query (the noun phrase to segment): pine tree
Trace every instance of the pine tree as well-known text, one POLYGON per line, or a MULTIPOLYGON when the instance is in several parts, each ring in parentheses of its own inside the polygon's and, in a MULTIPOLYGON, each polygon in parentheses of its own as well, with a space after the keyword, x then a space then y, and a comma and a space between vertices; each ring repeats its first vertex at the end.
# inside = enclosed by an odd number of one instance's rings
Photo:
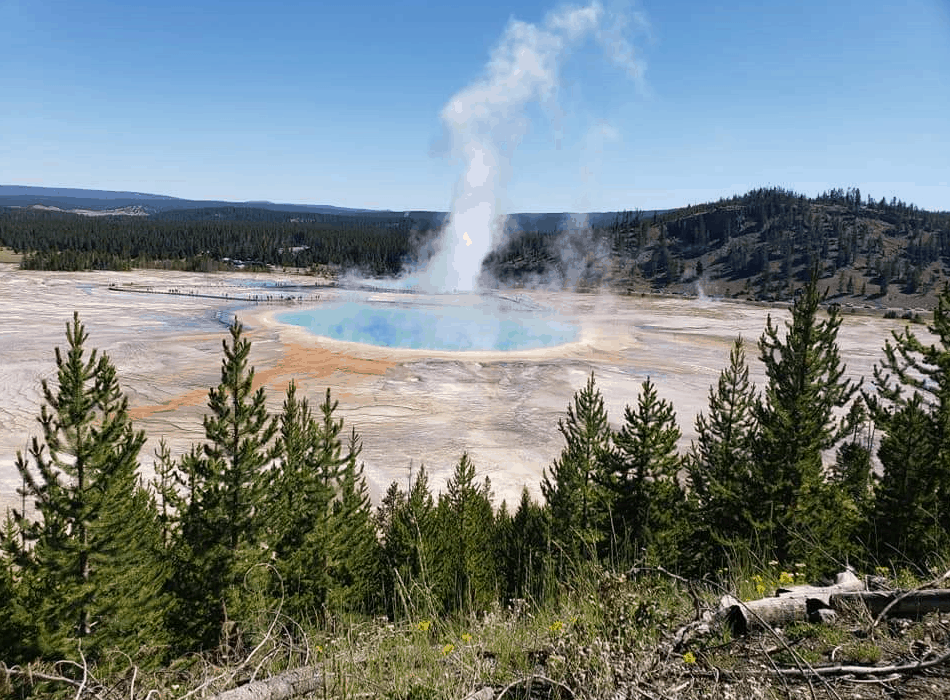
POLYGON ((549 523, 541 506, 533 501, 525 486, 514 515, 509 515, 500 509, 496 517, 496 534, 499 550, 498 559, 503 563, 504 599, 518 598, 539 601, 545 597, 548 567, 547 551, 549 523))
POLYGON ((356 462, 362 448, 359 437, 353 429, 350 436, 347 449, 347 460, 340 477, 329 520, 330 548, 331 607, 337 610, 367 613, 375 609, 380 601, 379 590, 380 579, 379 566, 379 545, 373 517, 372 506, 363 472, 363 464, 356 462))
POLYGON ((179 515, 179 538, 175 548, 176 559, 174 589, 179 603, 176 619, 176 626, 184 644, 207 648, 218 644, 224 622, 251 613, 244 608, 243 577, 263 556, 260 546, 263 540, 261 525, 268 466, 275 455, 271 444, 278 424, 267 415, 264 388, 252 391, 254 370, 247 367, 251 343, 242 337, 243 327, 236 321, 230 328, 231 345, 224 339, 220 385, 209 391, 208 406, 211 412, 203 420, 207 442, 183 456, 180 466, 189 496, 179 515))
POLYGON ((552 536, 561 552, 570 558, 585 557, 596 554, 599 541, 607 528, 606 495, 600 483, 606 457, 611 448, 611 433, 602 395, 596 387, 592 371, 585 387, 574 394, 573 403, 568 405, 566 420, 560 418, 557 427, 567 442, 559 457, 543 474, 541 488, 550 518, 552 536))
POLYGON ((243 327, 238 321, 230 327, 231 345, 222 340, 224 356, 219 387, 210 389, 208 404, 211 413, 204 416, 204 428, 207 441, 203 448, 211 471, 221 474, 219 490, 226 541, 233 551, 242 541, 251 546, 256 546, 259 534, 259 517, 265 483, 264 472, 274 455, 271 443, 277 430, 277 422, 268 415, 263 386, 253 393, 254 369, 247 366, 251 345, 250 341, 242 337, 243 327))
POLYGON ((295 387, 290 387, 282 419, 280 450, 284 456, 273 473, 278 497, 273 501, 276 511, 274 522, 287 521, 287 526, 274 533, 273 546, 279 571, 286 577, 284 585, 294 592, 287 611, 303 617, 312 617, 324 608, 331 590, 341 586, 350 592, 345 594, 338 591, 337 602, 348 606, 364 604, 357 590, 369 593, 351 580, 353 571, 362 571, 370 576, 365 548, 373 545, 370 541, 357 542, 370 526, 371 518, 361 467, 357 467, 357 459, 362 447, 354 430, 346 447, 342 438, 343 420, 335 417, 338 401, 333 400, 329 388, 319 408, 319 418, 312 416, 304 399, 295 410, 295 387))
POLYGON ((612 492, 614 524, 613 531, 620 539, 621 555, 636 559, 645 550, 650 557, 662 554, 666 564, 678 556, 674 542, 679 539, 677 516, 681 513, 682 493, 677 482, 677 474, 683 463, 675 448, 681 435, 671 403, 658 398, 655 387, 649 378, 643 383, 636 409, 626 406, 624 426, 612 436, 615 450, 610 460, 606 483, 612 492))
POLYGON ((493 517, 490 484, 487 478, 481 485, 477 484, 475 465, 466 453, 461 457, 438 502, 435 515, 439 535, 436 540, 438 573, 438 585, 444 608, 448 611, 460 611, 467 612, 485 608, 496 596, 496 572, 492 556, 493 517))
POLYGON ((162 645, 165 601, 161 591, 166 575, 160 559, 160 533, 153 501, 137 482, 138 455, 146 437, 132 428, 127 400, 119 388, 116 371, 108 357, 93 350, 86 356, 87 334, 76 313, 66 330, 68 346, 65 355, 56 347, 57 385, 54 389, 45 379, 41 386, 45 403, 41 409, 42 442, 34 436, 29 452, 33 464, 19 451, 15 462, 23 482, 23 498, 33 498, 39 520, 31 520, 22 509, 12 514, 23 543, 16 554, 17 564, 32 587, 28 603, 37 616, 39 649, 43 655, 75 657, 80 643, 87 658, 96 656, 109 645, 137 655, 145 645, 162 645))
POLYGON ((937 341, 926 346, 907 326, 902 333, 895 332, 885 345, 883 364, 874 367, 875 394, 864 393, 874 424, 883 432, 878 452, 882 470, 875 516, 879 556, 885 560, 907 557, 921 564, 950 550, 950 397, 950 287, 944 287, 928 329, 937 341))
POLYGON ((186 484, 178 461, 172 458, 170 450, 163 436, 154 453, 155 457, 153 468, 155 475, 151 482, 152 489, 157 499, 158 516, 161 533, 161 541, 166 550, 170 551, 178 534, 178 524, 179 516, 187 508, 186 484))
POLYGON ((393 618, 401 611, 411 618, 412 606, 431 601, 432 577, 436 557, 435 536, 436 527, 434 499, 428 485, 428 476, 423 464, 414 480, 410 478, 408 495, 395 481, 391 484, 378 507, 376 517, 377 530, 381 533, 380 570, 387 613, 393 618))
POLYGON ((707 539, 712 547, 713 566, 717 569, 724 564, 727 549, 749 543, 755 525, 748 508, 764 486, 754 480, 752 446, 756 429, 754 410, 756 398, 754 388, 751 384, 742 341, 740 337, 735 340, 730 355, 730 365, 721 373, 716 388, 710 388, 708 416, 700 412, 695 421, 697 436, 686 461, 691 495, 707 539))
POLYGON ((22 539, 11 514, 8 511, 0 538, 1 547, 0 554, 0 663, 12 665, 31 661, 39 655, 40 651, 36 646, 38 634, 34 615, 29 610, 27 598, 27 587, 23 570, 16 563, 17 559, 22 562, 22 539))
POLYGON ((324 603, 328 582, 323 550, 328 538, 327 519, 334 492, 334 479, 337 465, 325 469, 318 455, 318 427, 307 400, 298 398, 296 383, 290 381, 279 420, 279 431, 276 442, 277 464, 268 474, 268 497, 262 509, 263 535, 272 552, 279 578, 273 582, 286 597, 285 610, 289 616, 300 621, 313 617, 324 603))
POLYGON ((815 541, 828 535, 827 523, 836 521, 834 501, 823 468, 822 453, 839 443, 853 428, 849 420, 836 418, 835 411, 848 405, 858 388, 853 383, 844 379, 845 367, 841 362, 836 340, 841 318, 836 306, 830 307, 826 320, 818 320, 820 301, 816 268, 809 283, 794 302, 784 339, 779 339, 779 332, 769 315, 759 346, 768 381, 765 391, 756 408, 759 431, 754 447, 759 481, 768 486, 758 504, 760 527, 774 550, 774 557, 781 562, 814 562, 820 551, 839 555, 838 547, 846 545, 846 533, 840 531, 835 541, 815 541))

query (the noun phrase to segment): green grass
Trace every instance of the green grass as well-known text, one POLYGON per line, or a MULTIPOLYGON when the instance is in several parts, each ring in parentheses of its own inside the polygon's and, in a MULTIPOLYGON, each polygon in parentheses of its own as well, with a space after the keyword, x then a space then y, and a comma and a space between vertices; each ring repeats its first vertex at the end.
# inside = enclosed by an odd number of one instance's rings
MULTIPOLYGON (((155 689, 160 697, 206 697, 244 683, 303 666, 318 666, 325 686, 311 698, 353 699, 375 697, 397 700, 457 700, 489 685, 495 691, 529 681, 546 685, 546 692, 533 697, 558 697, 557 688, 568 688, 578 699, 611 697, 627 684, 635 684, 658 697, 746 697, 757 688, 784 698, 782 680, 769 680, 762 674, 776 665, 798 668, 836 663, 876 664, 907 658, 915 638, 943 639, 946 632, 940 620, 925 620, 896 633, 884 625, 869 636, 844 615, 837 625, 797 623, 784 629, 735 640, 723 630, 696 637, 677 647, 672 641, 675 632, 694 619, 696 601, 713 608, 722 590, 716 586, 687 585, 663 575, 630 578, 592 566, 582 577, 564 585, 543 604, 493 608, 468 614, 442 615, 433 613, 421 588, 406 606, 411 615, 397 621, 326 615, 307 626, 283 618, 277 609, 264 611, 246 625, 247 635, 242 644, 180 659, 161 672, 139 673, 135 684, 139 695, 155 689)), ((131 697, 126 684, 132 673, 120 669, 110 681, 118 696, 131 697)), ((755 584, 769 572, 756 569, 730 578, 755 584)))

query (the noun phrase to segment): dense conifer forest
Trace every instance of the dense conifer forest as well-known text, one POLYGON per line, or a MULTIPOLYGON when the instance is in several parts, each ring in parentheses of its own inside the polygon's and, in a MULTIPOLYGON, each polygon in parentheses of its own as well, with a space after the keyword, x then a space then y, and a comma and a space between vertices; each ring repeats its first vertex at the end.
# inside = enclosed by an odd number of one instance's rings
MULTIPOLYGON (((367 495, 357 426, 345 426, 332 396, 304 397, 292 382, 277 416, 266 412, 264 389, 252 390, 251 346, 237 322, 222 341, 221 382, 209 390, 203 441, 177 457, 160 447, 153 481, 143 483, 138 470, 144 438, 129 418, 128 405, 111 359, 95 351, 78 314, 67 324, 65 346, 56 350, 56 376, 43 383, 40 433, 17 459, 23 505, 6 515, 0 560, 0 658, 8 672, 1 682, 17 697, 73 692, 92 670, 129 696, 129 672, 194 668, 195 659, 247 659, 278 636, 287 651, 283 664, 311 663, 315 638, 344 634, 374 619, 428 639, 432 620, 473 620, 494 610, 560 610, 579 590, 596 609, 618 650, 645 643, 637 631, 670 623, 654 598, 668 583, 651 582, 652 593, 630 593, 616 572, 652 570, 727 588, 736 569, 782 571, 808 579, 851 565, 861 570, 904 571, 923 576, 950 556, 950 287, 942 291, 930 325, 937 342, 924 345, 909 328, 886 339, 871 384, 860 390, 839 357, 836 338, 842 319, 838 307, 823 310, 815 274, 782 324, 769 320, 757 342, 738 339, 696 425, 698 437, 686 454, 677 453, 678 426, 675 409, 647 379, 621 416, 607 416, 594 373, 575 391, 558 426, 564 440, 561 454, 543 473, 540 504, 525 489, 518 503, 498 503, 469 456, 462 453, 444 490, 434 493, 421 466, 408 484, 394 482, 375 508, 367 495), (749 385, 749 355, 765 366, 766 386, 749 385)), ((556 639, 577 617, 550 621, 547 634, 556 639)), ((392 697, 439 697, 405 688, 392 697)), ((455 633, 458 644, 472 642, 471 632, 455 633)))
MULTIPOLYGON (((607 287, 615 291, 656 291, 689 292, 758 300, 790 300, 818 264, 822 287, 838 302, 931 308, 941 288, 950 278, 950 212, 927 212, 891 197, 877 199, 856 189, 834 189, 812 199, 780 188, 766 188, 721 200, 660 213, 630 211, 585 217, 515 215, 511 220, 504 243, 487 257, 482 266, 499 285, 512 286, 539 284, 561 288, 607 287)), ((0 208, 0 244, 25 255, 21 265, 27 269, 121 269, 153 267, 198 271, 282 267, 352 270, 375 276, 395 276, 426 262, 444 215, 431 212, 355 212, 334 214, 276 211, 250 207, 218 207, 169 210, 146 216, 86 216, 25 208, 0 208)))

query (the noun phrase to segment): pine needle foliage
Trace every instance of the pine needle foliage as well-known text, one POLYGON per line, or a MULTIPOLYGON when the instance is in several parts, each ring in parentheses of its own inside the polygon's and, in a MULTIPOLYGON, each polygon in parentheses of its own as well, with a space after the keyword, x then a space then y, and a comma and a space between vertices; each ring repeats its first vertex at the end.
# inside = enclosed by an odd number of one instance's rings
POLYGON ((642 385, 636 407, 626 406, 622 428, 613 434, 614 449, 605 481, 612 494, 613 531, 618 539, 621 558, 637 560, 646 552, 649 556, 665 548, 664 557, 675 559, 678 554, 674 542, 679 536, 676 520, 681 513, 683 495, 676 478, 683 462, 675 447, 681 435, 672 403, 658 397, 655 386, 649 378, 642 385))
POLYGON ((420 613, 419 604, 426 606, 425 612, 430 612, 432 577, 436 554, 434 541, 437 524, 435 517, 435 504, 428 482, 428 476, 425 466, 421 465, 414 478, 410 475, 407 493, 394 481, 388 488, 377 510, 375 520, 380 539, 380 561, 384 610, 393 619, 401 616, 412 617, 414 613, 420 613))
POLYGON ((463 453, 443 493, 439 497, 435 515, 438 531, 436 542, 438 577, 437 585, 445 611, 467 612, 486 608, 496 596, 497 581, 493 556, 493 531, 494 521, 490 483, 487 477, 479 485, 474 464, 467 453, 463 453))
POLYGON ((339 478, 329 517, 330 576, 332 584, 329 597, 330 606, 333 610, 366 614, 376 610, 380 602, 380 590, 379 545, 373 515, 373 509, 364 474, 363 464, 357 461, 363 445, 359 436, 353 428, 348 440, 346 452, 347 459, 339 478))
POLYGON ((13 510, 13 519, 22 543, 14 557, 29 590, 26 597, 37 618, 37 645, 43 656, 73 658, 80 643, 85 653, 93 658, 112 645, 128 653, 137 653, 146 643, 160 643, 165 603, 161 590, 166 574, 160 560, 160 535, 155 507, 148 493, 141 488, 137 477, 138 455, 146 436, 134 430, 128 412, 128 401, 119 388, 116 370, 107 355, 85 349, 88 334, 76 313, 66 327, 67 347, 65 353, 56 347, 57 380, 55 386, 42 382, 43 403, 39 418, 43 439, 33 437, 28 458, 18 451, 16 465, 23 482, 22 498, 32 498, 39 518, 34 520, 22 510, 13 510))
POLYGON ((256 543, 259 530, 259 514, 265 486, 264 471, 275 455, 271 443, 277 431, 277 422, 268 414, 264 389, 253 390, 254 369, 247 367, 251 344, 243 335, 243 326, 237 321, 230 326, 231 345, 224 339, 220 384, 209 391, 208 407, 211 412, 204 417, 204 428, 207 441, 203 447, 210 471, 220 474, 219 490, 221 514, 227 543, 235 550, 243 539, 252 544, 256 543))
POLYGON ((207 441, 182 457, 181 464, 182 477, 187 486, 187 504, 180 514, 180 539, 175 551, 176 567, 174 589, 180 604, 176 624, 185 641, 206 649, 217 645, 225 622, 246 616, 242 595, 244 575, 262 559, 261 515, 266 492, 267 469, 274 458, 273 439, 277 431, 277 421, 268 415, 264 389, 253 390, 254 369, 247 367, 251 344, 243 335, 243 326, 237 321, 229 328, 230 342, 224 340, 220 384, 209 391, 208 409, 203 421, 207 441))
POLYGON ((548 553, 551 546, 550 528, 554 518, 547 518, 545 508, 532 499, 528 489, 524 486, 516 511, 511 515, 500 509, 496 517, 496 534, 503 585, 503 600, 520 599, 538 602, 546 600, 550 591, 551 558, 548 553))
POLYGON ((929 330, 937 340, 927 346, 907 327, 901 332, 894 331, 884 346, 885 360, 874 368, 875 393, 865 392, 865 399, 875 424, 883 433, 878 452, 882 468, 875 518, 879 555, 886 561, 902 555, 923 562, 950 550, 950 401, 950 287, 945 287, 939 298, 929 330))
POLYGON ((542 475, 541 489, 550 519, 551 536, 557 549, 565 560, 591 559, 604 549, 603 533, 608 530, 607 495, 602 484, 606 460, 612 448, 611 432, 602 394, 596 386, 592 371, 585 386, 574 394, 573 401, 568 405, 566 418, 558 420, 558 427, 566 443, 560 455, 542 475))
POLYGON ((288 386, 280 419, 277 440, 278 462, 268 475, 270 497, 262 510, 262 526, 280 578, 274 583, 282 588, 286 596, 286 609, 289 615, 302 620, 312 619, 322 607, 328 585, 324 550, 328 536, 327 516, 334 491, 333 481, 338 464, 324 464, 319 449, 318 426, 307 399, 299 397, 296 384, 292 381, 288 386))
MULTIPOLYGON (((759 431, 754 445, 758 472, 756 481, 763 492, 753 501, 761 506, 757 514, 760 528, 773 548, 773 557, 781 562, 800 561, 813 557, 817 534, 829 520, 835 520, 835 494, 830 493, 823 469, 823 452, 832 448, 853 430, 852 420, 837 417, 836 411, 848 405, 857 391, 857 385, 844 377, 846 369, 840 357, 836 338, 842 319, 836 306, 831 306, 825 319, 819 318, 821 300, 816 269, 809 283, 794 302, 783 338, 769 314, 765 330, 759 341, 760 358, 764 365, 768 382, 756 408, 759 431)), ((822 544, 826 551, 835 550, 836 544, 825 540, 822 544)), ((837 544, 843 544, 851 533, 841 533, 837 544)))
POLYGON ((746 362, 743 341, 737 337, 730 352, 730 365, 721 373, 716 386, 709 389, 708 412, 698 414, 695 421, 697 439, 692 445, 686 461, 691 499, 695 505, 704 535, 712 550, 706 554, 722 564, 727 551, 740 543, 748 543, 756 525, 748 507, 752 498, 753 462, 752 446, 757 427, 755 412, 756 396, 754 387, 749 380, 749 369, 746 362))

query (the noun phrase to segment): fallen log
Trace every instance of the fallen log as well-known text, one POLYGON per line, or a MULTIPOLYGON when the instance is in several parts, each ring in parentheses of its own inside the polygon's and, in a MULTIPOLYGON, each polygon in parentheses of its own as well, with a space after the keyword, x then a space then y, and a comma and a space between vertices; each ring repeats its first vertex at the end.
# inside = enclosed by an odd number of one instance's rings
POLYGON ((837 575, 834 585, 825 586, 798 586, 778 589, 774 596, 743 602, 731 596, 724 596, 720 602, 720 608, 715 618, 729 627, 734 635, 743 636, 755 629, 782 627, 795 622, 827 623, 833 621, 838 612, 863 605, 872 616, 919 618, 930 613, 950 613, 950 589, 922 589, 906 591, 869 591, 862 580, 849 570, 837 575))
POLYGON ((887 617, 919 618, 930 613, 943 613, 950 612, 950 589, 925 589, 907 592, 895 591, 872 591, 846 592, 834 594, 830 597, 830 605, 837 609, 862 603, 872 615, 877 616, 891 606, 887 613, 887 617))
POLYGON ((270 678, 249 683, 213 696, 210 700, 284 700, 320 690, 323 684, 323 677, 318 666, 308 666, 284 672, 270 678))
POLYGON ((778 589, 772 597, 743 602, 732 596, 723 596, 718 617, 731 629, 733 635, 744 636, 754 629, 787 625, 796 622, 829 622, 834 612, 831 602, 832 595, 864 591, 867 585, 851 571, 847 570, 838 574, 833 584, 826 586, 813 586, 805 585, 778 589))

